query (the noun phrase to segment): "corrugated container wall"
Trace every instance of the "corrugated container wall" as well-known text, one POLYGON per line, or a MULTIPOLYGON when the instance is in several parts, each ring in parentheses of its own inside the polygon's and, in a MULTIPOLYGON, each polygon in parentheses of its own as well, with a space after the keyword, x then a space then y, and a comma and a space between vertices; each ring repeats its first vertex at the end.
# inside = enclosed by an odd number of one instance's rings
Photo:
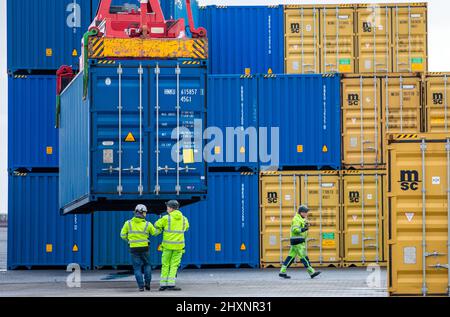
POLYGON ((8 168, 12 169, 23 168, 52 168, 58 166, 58 131, 55 127, 55 119, 56 77, 51 75, 36 75, 26 76, 10 75, 8 79, 8 117, 9 122, 8 127, 8 168))
POLYGON ((268 137, 267 146, 271 149, 272 157, 271 162, 265 162, 261 160, 261 165, 275 165, 275 155, 279 152, 278 166, 281 168, 307 166, 313 168, 321 168, 328 167, 339 169, 341 160, 340 95, 340 76, 336 75, 266 75, 259 78, 259 118, 260 134, 262 128, 268 128, 268 137), (279 139, 275 140, 277 135, 271 128, 279 128, 279 139), (275 147, 279 143, 279 148, 275 147))
POLYGON ((212 156, 208 160, 214 159, 214 162, 208 161, 210 167, 250 167, 254 169, 258 169, 258 78, 254 76, 236 75, 211 75, 208 79, 208 128, 219 128, 224 138, 223 143, 208 149, 208 153, 212 156), (227 129, 233 128, 233 132, 229 138, 227 129), (232 138, 233 142, 229 147, 225 141, 230 142, 232 138))
POLYGON ((448 266, 450 262, 450 233, 449 228, 450 206, 449 202, 450 194, 450 136, 430 133, 406 137, 402 135, 393 135, 389 145, 388 189, 389 245, 388 274, 388 287, 390 295, 442 295, 449 296, 450 282, 448 266))
POLYGON ((450 87, 449 79, 450 73, 428 73, 425 80, 425 103, 424 107, 425 112, 426 130, 428 132, 437 132, 444 133, 449 132, 450 127, 449 124, 450 111, 449 107, 450 87))
POLYGON ((181 209, 190 222, 190 228, 186 235, 186 252, 182 261, 182 266, 193 265, 199 267, 205 265, 219 265, 248 266, 255 267, 259 266, 259 224, 258 201, 258 175, 251 173, 208 173, 208 199, 202 202, 191 205, 181 209))
POLYGON ((362 171, 351 170, 342 172, 342 192, 343 198, 342 202, 343 244, 342 254, 343 258, 343 262, 345 266, 356 265, 366 265, 370 263, 375 263, 380 264, 385 261, 384 257, 386 244, 385 245, 386 236, 384 230, 385 226, 384 203, 384 180, 385 170, 362 171))
POLYGON ((207 29, 209 45, 209 73, 214 74, 245 74, 245 68, 249 68, 252 74, 265 73, 270 69, 275 73, 284 73, 284 42, 283 35, 284 25, 283 6, 252 6, 228 7, 208 6, 200 8, 199 24, 207 29))
POLYGON ((8 269, 14 269, 25 267, 29 269, 37 267, 66 266, 72 263, 78 264, 85 269, 89 269, 91 265, 91 216, 61 216, 58 209, 58 174, 17 174, 11 173, 9 177, 8 226, 8 242, 7 263, 8 269))
MULTIPOLYGON (((289 251, 289 246, 290 231, 292 220, 299 206, 303 204, 309 206, 308 220, 310 224, 306 246, 309 259, 314 266, 337 266, 341 263, 340 246, 341 240, 340 227, 340 179, 338 171, 325 171, 321 172, 311 171, 289 171, 291 172, 273 173, 261 173, 260 187, 261 199, 260 205, 261 229, 261 266, 266 267, 280 267, 289 251)), ((300 262, 295 266, 303 266, 300 262)))
POLYGON ((132 210, 137 202, 151 203, 158 208, 164 208, 164 200, 176 198, 183 205, 203 199, 206 192, 206 164, 201 156, 203 143, 201 136, 206 121, 206 67, 202 65, 189 65, 172 61, 140 61, 124 60, 111 64, 90 64, 90 87, 87 100, 83 101, 83 77, 82 72, 61 95, 60 160, 60 206, 65 213, 78 212, 132 210), (171 135, 180 127, 180 142, 175 142, 171 135), (172 148, 179 153, 172 158, 172 148))
POLYGON ((87 30, 91 20, 91 0, 40 0, 36 1, 22 0, 7 0, 7 9, 8 71, 27 70, 55 70, 64 64, 78 68, 82 36, 87 30))
MULTIPOLYGON (((93 235, 93 265, 94 269, 106 268, 108 267, 117 268, 123 266, 129 266, 132 264, 128 244, 120 236, 120 232, 125 222, 129 220, 133 217, 133 213, 129 211, 127 212, 96 212, 93 216, 93 235)), ((158 237, 150 237, 150 258, 152 267, 161 265, 161 253, 156 250, 161 242, 161 236, 158 237)), ((156 215, 148 215, 146 220, 154 224, 158 218, 156 215)))

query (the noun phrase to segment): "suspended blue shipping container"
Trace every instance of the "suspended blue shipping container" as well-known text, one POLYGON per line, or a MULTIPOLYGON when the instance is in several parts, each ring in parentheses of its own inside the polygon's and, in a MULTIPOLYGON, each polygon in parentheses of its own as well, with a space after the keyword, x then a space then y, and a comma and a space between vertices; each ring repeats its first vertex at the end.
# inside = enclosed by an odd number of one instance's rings
MULTIPOLYGON (((120 232, 125 222, 133 217, 133 213, 129 211, 127 212, 96 212, 93 216, 94 225, 93 228, 93 265, 94 269, 98 269, 108 267, 116 268, 122 266, 131 266, 131 259, 128 244, 120 238, 120 232)), ((157 266, 161 265, 161 253, 156 250, 161 242, 161 235, 159 236, 150 238, 150 257, 152 266, 157 266)), ((160 218, 154 214, 147 216, 147 221, 154 223, 160 218)))
POLYGON ((83 73, 79 74, 61 95, 60 159, 60 205, 63 213, 79 212, 132 210, 138 202, 149 203, 165 209, 164 201, 175 198, 183 205, 204 199, 206 192, 206 165, 202 157, 203 141, 202 136, 205 125, 206 101, 206 65, 185 64, 180 61, 123 61, 112 64, 91 64, 89 72, 89 88, 87 100, 83 100, 83 73), (179 143, 176 138, 178 129, 180 133, 179 143))
POLYGON ((208 128, 215 127, 220 129, 223 137, 222 144, 209 148, 208 152, 211 156, 208 162, 210 167, 248 167, 257 170, 258 164, 258 78, 254 76, 230 75, 210 75, 208 78, 208 128), (226 129, 233 129, 231 138, 226 129))
MULTIPOLYGON (((190 222, 190 228, 186 235, 186 247, 182 262, 183 267, 190 266, 221 265, 246 266, 257 267, 259 263, 259 233, 258 174, 248 174, 235 173, 208 173, 208 199, 180 209, 190 222)), ((125 242, 121 240, 119 234, 124 222, 132 217, 132 212, 103 212, 94 214, 94 232, 93 257, 94 267, 130 265, 129 251, 125 242)), ((157 266, 161 265, 161 252, 157 250, 161 242, 161 236, 150 238, 150 256, 152 265, 157 266)), ((151 215, 146 218, 153 223, 159 218, 155 215, 151 215)), ((150 204, 149 209, 153 210, 150 204)))
POLYGON ((328 167, 339 169, 341 160, 340 95, 340 75, 322 75, 270 75, 260 76, 259 83, 259 127, 279 128, 279 141, 272 140, 274 134, 268 133, 268 144, 279 143, 279 161, 278 165, 281 169, 302 167, 317 168, 324 168, 328 167))
POLYGON ((85 269, 89 269, 91 265, 91 215, 83 215, 61 216, 58 209, 58 174, 52 174, 33 173, 25 175, 11 173, 9 177, 8 226, 8 238, 7 265, 10 270, 24 267, 28 269, 42 267, 65 266, 75 262, 85 269))
POLYGON ((199 14, 199 25, 205 27, 208 33, 209 51, 209 70, 211 74, 244 74, 246 68, 250 68, 252 74, 261 73, 266 74, 270 68, 275 73, 284 73, 284 15, 283 6, 254 6, 222 7, 214 6, 200 7, 199 14))
POLYGON ((56 76, 50 75, 36 75, 24 76, 10 75, 8 79, 8 117, 9 122, 8 127, 8 165, 9 169, 25 168, 51 168, 58 167, 58 132, 55 126, 55 120, 56 76))
POLYGON ((81 40, 91 21, 91 0, 7 0, 7 10, 8 70, 12 72, 19 70, 55 70, 64 64, 78 68, 81 45, 81 40))

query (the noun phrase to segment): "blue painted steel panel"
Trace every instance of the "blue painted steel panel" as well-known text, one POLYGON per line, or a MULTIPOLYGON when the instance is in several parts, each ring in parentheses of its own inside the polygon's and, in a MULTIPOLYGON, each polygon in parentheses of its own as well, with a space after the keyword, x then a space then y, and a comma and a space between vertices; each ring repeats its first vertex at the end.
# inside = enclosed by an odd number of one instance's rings
MULTIPOLYGON (((233 265, 237 266, 246 265, 254 267, 259 266, 259 219, 258 196, 258 174, 244 175, 236 172, 232 173, 209 173, 208 178, 209 191, 207 200, 180 209, 190 222, 190 229, 186 234, 186 250, 182 262, 182 266, 192 265, 196 266, 213 265, 233 265), (216 244, 220 244, 220 250, 216 251, 216 244), (241 250, 243 243, 246 250, 241 250)), ((121 240, 119 234, 124 222, 132 217, 131 212, 103 212, 94 214, 94 230, 93 259, 94 267, 130 265, 129 251, 125 242, 121 240)), ((161 265, 161 251, 156 251, 161 241, 161 235, 150 239, 150 256, 152 265, 157 266, 161 265)), ((155 215, 151 215, 146 218, 153 223, 159 218, 155 215)))
POLYGON ((15 269, 21 267, 29 268, 55 266, 65 266, 71 263, 78 263, 82 268, 89 269, 91 265, 91 215, 82 215, 60 216, 58 209, 58 174, 43 174, 39 173, 22 176, 10 174, 9 179, 8 224, 8 242, 7 263, 8 269, 15 269), (73 249, 76 244, 78 251, 73 249))
POLYGON ((123 73, 121 77, 122 106, 121 115, 121 130, 119 139, 119 89, 118 62, 114 65, 90 65, 90 87, 87 101, 82 101, 83 81, 81 74, 61 95, 60 162, 61 179, 60 205, 65 213, 74 211, 131 210, 138 201, 160 202, 160 207, 164 207, 163 200, 176 197, 183 204, 202 199, 206 191, 206 165, 201 154, 204 141, 200 139, 205 124, 206 100, 206 67, 201 65, 189 65, 174 61, 148 61, 142 62, 129 60, 120 62, 123 73), (140 149, 140 79, 138 73, 140 62, 143 68, 142 85, 142 166, 139 153, 140 149), (180 163, 176 164, 177 156, 176 136, 173 140, 171 134, 176 133, 177 119, 177 94, 179 94, 180 149, 179 153, 180 163), (180 66, 179 88, 177 88, 176 66, 180 66), (194 124, 197 119, 201 120, 199 128, 194 131, 194 124), (143 193, 138 191, 142 179, 143 193), (126 142, 129 135, 132 142, 126 142), (159 74, 155 73, 158 64, 159 74), (172 147, 175 153, 172 159, 172 147), (179 185, 180 192, 175 191, 179 185), (159 185, 159 193, 155 192, 159 185))
MULTIPOLYGON (((96 212, 93 219, 94 223, 93 230, 93 268, 127 266, 131 265, 131 259, 128 244, 120 238, 120 232, 125 222, 133 217, 133 212, 96 212)), ((161 263, 161 253, 156 250, 161 242, 161 234, 159 237, 150 237, 150 257, 152 266, 159 266, 161 263)), ((148 215, 146 219, 152 223, 155 223, 159 217, 155 215, 148 215)))
POLYGON ((9 76, 8 81, 8 113, 9 119, 8 130, 8 167, 11 169, 24 168, 50 168, 58 166, 58 132, 55 128, 55 119, 56 77, 49 75, 36 75, 32 76, 9 76))
POLYGON ((213 6, 201 7, 199 11, 199 25, 207 28, 209 47, 209 70, 211 74, 245 74, 245 68, 250 68, 253 74, 261 73, 266 74, 270 67, 274 73, 284 73, 284 17, 283 6, 270 6, 272 7, 258 6, 219 7, 213 6))
POLYGON ((220 129, 224 138, 224 144, 218 147, 210 148, 208 152, 211 155, 210 160, 215 159, 215 162, 208 161, 210 167, 249 167, 258 169, 258 78, 254 76, 228 75, 210 75, 208 78, 208 127, 216 127, 220 129), (233 143, 226 143, 225 141, 230 142, 231 137, 228 137, 227 128, 233 128, 234 132, 233 143), (238 136, 246 136, 242 139, 238 136))
MULTIPOLYGON (((340 96, 340 75, 277 75, 275 76, 260 76, 259 83, 259 127, 279 127, 279 164, 280 168, 293 167, 330 167, 339 169, 341 161, 340 96)), ((269 144, 271 144, 271 134, 269 134, 269 144)))
POLYGON ((64 64, 78 68, 82 37, 88 28, 91 20, 91 0, 8 0, 7 3, 8 71, 25 70, 55 70, 64 64))
POLYGON ((251 175, 238 173, 208 173, 208 200, 185 207, 182 211, 190 223, 190 229, 186 234, 186 252, 182 260, 182 266, 193 265, 197 266, 212 265, 233 265, 237 266, 246 265, 254 267, 259 266, 259 205, 258 174, 251 175), (220 250, 215 248, 220 245, 220 250))

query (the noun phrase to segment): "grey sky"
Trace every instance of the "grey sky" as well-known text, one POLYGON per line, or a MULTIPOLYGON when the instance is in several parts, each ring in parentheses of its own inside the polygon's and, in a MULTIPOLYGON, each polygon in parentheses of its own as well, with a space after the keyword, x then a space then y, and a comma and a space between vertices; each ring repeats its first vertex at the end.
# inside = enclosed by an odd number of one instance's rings
MULTIPOLYGON (((428 0, 428 11, 429 17, 428 21, 429 43, 429 71, 450 71, 450 43, 449 39, 450 29, 450 24, 447 20, 450 12, 450 1, 446 0, 428 0)), ((0 0, 0 213, 7 212, 7 83, 6 60, 6 0, 0 0)), ((313 3, 317 4, 348 3, 376 3, 380 1, 363 1, 365 0, 353 1, 344 0, 336 1, 322 1, 282 0, 278 1, 266 0, 227 0, 223 1, 211 0, 199 0, 201 5, 219 4, 224 5, 260 5, 283 4, 309 4, 313 3)), ((384 0, 383 3, 392 3, 413 2, 415 1, 393 0, 384 0)))

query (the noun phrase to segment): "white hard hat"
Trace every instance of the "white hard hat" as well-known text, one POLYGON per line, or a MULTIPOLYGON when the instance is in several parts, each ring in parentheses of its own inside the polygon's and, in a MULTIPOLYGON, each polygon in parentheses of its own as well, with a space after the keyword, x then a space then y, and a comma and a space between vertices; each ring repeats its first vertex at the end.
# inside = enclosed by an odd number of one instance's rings
POLYGON ((147 212, 147 207, 145 205, 141 204, 140 204, 136 206, 135 211, 135 212, 140 213, 141 213, 147 212))

